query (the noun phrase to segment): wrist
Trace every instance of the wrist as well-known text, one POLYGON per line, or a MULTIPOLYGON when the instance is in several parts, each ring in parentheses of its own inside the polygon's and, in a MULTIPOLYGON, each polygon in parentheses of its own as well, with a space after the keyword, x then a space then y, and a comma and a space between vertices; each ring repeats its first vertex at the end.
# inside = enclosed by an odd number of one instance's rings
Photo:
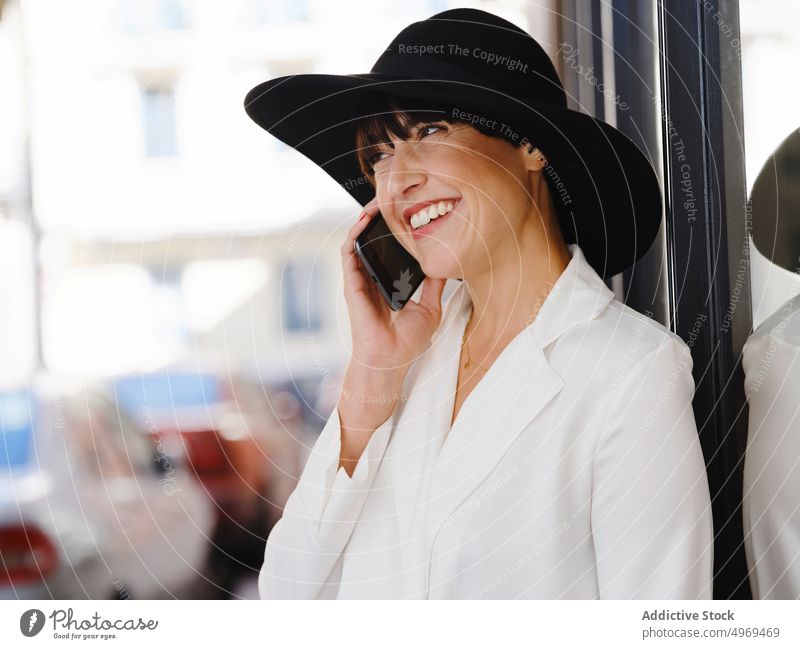
POLYGON ((389 370, 377 370, 350 363, 345 373, 337 406, 343 421, 351 429, 370 433, 387 419, 398 404, 408 399, 403 387, 405 371, 389 370), (348 425, 357 424, 352 428, 348 425))
POLYGON ((369 397, 397 398, 402 390, 404 379, 408 368, 400 367, 383 368, 375 365, 362 363, 351 359, 345 371, 342 381, 342 394, 347 396, 347 400, 367 401, 369 397))

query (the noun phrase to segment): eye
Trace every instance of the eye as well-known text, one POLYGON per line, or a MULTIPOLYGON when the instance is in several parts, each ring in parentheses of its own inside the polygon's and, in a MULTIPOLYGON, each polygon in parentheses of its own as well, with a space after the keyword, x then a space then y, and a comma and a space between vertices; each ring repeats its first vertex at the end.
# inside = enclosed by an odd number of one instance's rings
MULTIPOLYGON (((428 125, 422 125, 417 127, 417 139, 420 140, 438 131, 446 131, 447 129, 445 125, 430 124, 428 125)), ((385 151, 377 151, 371 154, 367 158, 367 162, 370 168, 374 170, 376 165, 381 161, 385 159, 384 156, 390 156, 392 152, 383 150, 385 151)))
POLYGON ((432 125, 428 125, 420 127, 418 131, 419 140, 427 136, 438 130, 447 130, 443 125, 430 124, 432 125))
POLYGON ((381 156, 389 154, 385 151, 378 151, 368 156, 368 160, 369 167, 374 167, 376 163, 383 159, 381 156))

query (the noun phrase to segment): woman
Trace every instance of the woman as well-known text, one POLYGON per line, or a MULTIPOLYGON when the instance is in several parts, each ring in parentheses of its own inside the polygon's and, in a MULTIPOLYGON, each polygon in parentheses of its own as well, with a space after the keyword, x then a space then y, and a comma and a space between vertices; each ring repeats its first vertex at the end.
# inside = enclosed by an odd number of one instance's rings
POLYGON ((567 109, 563 88, 545 52, 525 31, 484 11, 450 10, 402 30, 367 75, 305 75, 268 81, 250 91, 245 102, 248 114, 265 129, 316 161, 366 208, 341 245, 345 289, 354 347, 338 404, 315 445, 298 484, 268 540, 258 587, 263 598, 710 598, 713 536, 708 488, 691 405, 693 390, 689 350, 676 335, 618 302, 602 280, 635 262, 653 241, 661 217, 660 195, 650 163, 626 138, 606 124, 567 109), (425 274, 420 299, 393 314, 359 266, 352 243, 379 209, 399 242, 418 260, 425 274), (447 278, 461 280, 442 308, 441 295, 447 278))

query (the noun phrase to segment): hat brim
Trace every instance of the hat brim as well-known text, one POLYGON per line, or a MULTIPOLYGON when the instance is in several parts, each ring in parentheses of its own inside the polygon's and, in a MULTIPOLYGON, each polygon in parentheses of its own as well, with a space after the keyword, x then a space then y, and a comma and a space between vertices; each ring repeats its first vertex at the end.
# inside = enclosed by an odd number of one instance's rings
POLYGON ((428 100, 477 114, 494 117, 525 136, 544 152, 549 162, 550 186, 558 192, 553 201, 562 201, 561 226, 568 243, 577 243, 594 269, 603 277, 609 277, 631 266, 646 253, 658 234, 662 212, 661 192, 653 167, 639 148, 617 129, 584 113, 533 100, 521 100, 478 85, 463 82, 368 73, 349 75, 308 74, 275 78, 258 85, 247 93, 244 104, 246 112, 258 125, 320 166, 363 206, 374 197, 374 189, 361 172, 355 152, 355 136, 359 121, 367 115, 368 100, 375 92, 413 99, 428 100))

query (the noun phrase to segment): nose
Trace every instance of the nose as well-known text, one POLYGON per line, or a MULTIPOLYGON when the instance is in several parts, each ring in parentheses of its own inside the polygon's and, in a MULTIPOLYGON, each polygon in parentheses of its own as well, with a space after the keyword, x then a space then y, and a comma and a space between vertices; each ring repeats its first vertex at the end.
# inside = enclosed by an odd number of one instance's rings
POLYGON ((413 190, 422 187, 427 180, 427 175, 421 166, 421 162, 415 154, 413 147, 404 142, 397 142, 391 164, 387 186, 390 201, 395 202, 397 215, 401 218, 402 212, 408 205, 409 197, 413 190))

